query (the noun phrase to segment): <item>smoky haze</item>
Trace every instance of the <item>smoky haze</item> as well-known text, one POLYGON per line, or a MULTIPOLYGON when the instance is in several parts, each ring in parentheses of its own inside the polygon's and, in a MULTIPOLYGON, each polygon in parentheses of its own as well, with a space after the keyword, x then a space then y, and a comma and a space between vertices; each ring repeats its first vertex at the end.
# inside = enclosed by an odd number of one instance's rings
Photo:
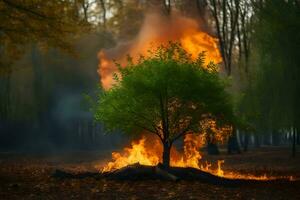
POLYGON ((31 152, 54 152, 64 150, 97 150, 115 148, 119 145, 124 142, 124 136, 117 134, 105 135, 101 124, 94 123, 93 116, 89 109, 90 106, 85 99, 85 94, 94 94, 99 84, 99 78, 97 74, 97 53, 101 48, 108 47, 114 44, 112 37, 109 33, 103 32, 104 33, 90 34, 82 37, 76 46, 78 56, 68 55, 57 50, 53 49, 46 51, 41 50, 33 46, 28 46, 27 50, 22 58, 13 65, 13 72, 11 80, 11 94, 10 98, 11 102, 10 115, 11 120, 8 120, 0 125, 0 147, 3 151, 12 150, 31 152))
MULTIPOLYGON (((136 35, 128 39, 117 39, 109 32, 103 31, 93 34, 84 35, 76 44, 76 56, 70 56, 55 49, 51 49, 46 51, 42 50, 35 45, 29 45, 23 57, 14 64, 14 70, 11 80, 11 101, 10 117, 14 120, 9 120, 1 126, 0 145, 3 150, 15 150, 41 152, 78 149, 93 150, 116 148, 129 142, 128 136, 120 134, 106 134, 102 125, 94 122, 93 116, 85 99, 85 94, 94 95, 97 90, 100 80, 104 89, 109 88, 112 82, 112 76, 116 69, 113 59, 125 65, 128 53, 135 58, 140 54, 144 54, 148 49, 169 41, 186 41, 187 48, 191 41, 202 47, 195 52, 204 51, 213 52, 212 57, 221 57, 216 49, 217 41, 209 35, 209 29, 199 20, 183 16, 175 10, 170 16, 165 15, 160 12, 151 10, 146 13, 136 35), (200 41, 210 41, 209 45, 200 41)), ((194 53, 192 48, 190 53, 194 53)))
POLYGON ((200 23, 204 20, 198 20, 188 17, 183 16, 180 12, 174 11, 169 15, 164 15, 157 11, 151 11, 146 14, 140 30, 137 36, 133 40, 119 42, 117 46, 111 49, 105 50, 101 50, 98 55, 99 59, 99 65, 98 72, 101 79, 101 83, 104 89, 108 89, 113 82, 113 75, 117 70, 114 60, 123 65, 126 64, 127 56, 129 55, 136 59, 140 54, 147 55, 148 50, 152 49, 162 44, 165 44, 170 41, 180 42, 186 50, 194 56, 196 56, 203 51, 206 51, 206 56, 215 62, 218 63, 222 61, 220 53, 218 49, 218 41, 210 35, 210 31, 204 23, 200 23))

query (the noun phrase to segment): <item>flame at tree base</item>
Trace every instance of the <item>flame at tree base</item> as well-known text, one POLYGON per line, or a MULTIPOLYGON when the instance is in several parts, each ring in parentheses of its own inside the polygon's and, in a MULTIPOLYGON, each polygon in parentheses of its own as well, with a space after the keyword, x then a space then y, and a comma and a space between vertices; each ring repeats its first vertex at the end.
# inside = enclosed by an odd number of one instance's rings
MULTIPOLYGON (((281 179, 287 179, 291 181, 295 181, 295 178, 291 176, 268 176, 265 174, 260 176, 256 176, 251 174, 243 174, 235 172, 229 171, 225 172, 222 168, 222 164, 224 164, 225 160, 217 160, 217 168, 213 168, 211 163, 208 162, 202 163, 200 161, 202 157, 199 151, 199 147, 203 146, 204 142, 201 136, 197 135, 189 134, 184 139, 184 146, 183 153, 179 153, 174 146, 171 150, 170 165, 173 167, 184 167, 182 168, 190 167, 198 169, 212 174, 221 177, 231 179, 238 179, 259 180, 263 181, 281 179)), ((122 153, 114 152, 112 154, 112 160, 114 161, 109 162, 102 168, 101 172, 107 172, 116 170, 131 165, 138 163, 142 165, 151 166, 155 166, 162 162, 161 157, 163 149, 161 144, 159 140, 143 136, 140 140, 131 142, 131 147, 125 148, 122 153)))

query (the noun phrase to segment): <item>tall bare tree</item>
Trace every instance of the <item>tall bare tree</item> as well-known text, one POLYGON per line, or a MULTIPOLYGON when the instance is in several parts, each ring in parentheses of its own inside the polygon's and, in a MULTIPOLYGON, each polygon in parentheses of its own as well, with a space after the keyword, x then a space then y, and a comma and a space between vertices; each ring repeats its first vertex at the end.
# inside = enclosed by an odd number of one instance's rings
POLYGON ((216 30, 220 45, 221 54, 223 59, 224 67, 226 71, 227 75, 231 75, 232 71, 233 51, 237 33, 237 27, 239 15, 241 1, 239 0, 228 1, 222 0, 210 0, 208 5, 214 20, 216 30))

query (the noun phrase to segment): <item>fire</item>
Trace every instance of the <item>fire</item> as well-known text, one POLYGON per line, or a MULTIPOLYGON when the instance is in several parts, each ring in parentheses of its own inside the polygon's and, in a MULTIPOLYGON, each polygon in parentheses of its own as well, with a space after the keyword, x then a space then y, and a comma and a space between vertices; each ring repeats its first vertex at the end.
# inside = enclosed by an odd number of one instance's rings
POLYGON ((201 30, 200 26, 196 20, 190 18, 184 17, 177 13, 175 13, 170 17, 162 16, 156 13, 154 13, 146 15, 143 25, 137 37, 131 41, 121 43, 113 49, 100 51, 98 55, 100 62, 98 72, 101 78, 101 83, 104 89, 109 89, 113 83, 113 74, 117 72, 117 68, 115 65, 114 60, 115 60, 122 65, 125 65, 127 60, 127 55, 130 55, 133 59, 137 59, 141 55, 147 56, 147 50, 155 48, 162 44, 166 44, 170 41, 181 43, 182 47, 195 59, 200 53, 205 52, 205 65, 212 61, 216 64, 223 62, 218 46, 218 40, 209 34, 201 30))
MULTIPOLYGON (((102 170, 102 172, 110 171, 114 170, 119 169, 128 165, 139 163, 143 165, 154 166, 158 164, 162 161, 161 159, 162 151, 163 151, 161 143, 158 139, 147 136, 143 136, 140 140, 131 142, 131 148, 124 148, 123 154, 115 152, 112 153, 112 161, 107 164, 102 170)), ((174 146, 171 150, 171 158, 170 162, 171 166, 180 167, 192 167, 200 169, 198 163, 201 158, 201 153, 197 150, 203 145, 203 141, 199 135, 187 134, 184 139, 184 150, 183 154, 179 153, 174 146)))
POLYGON ((141 137, 143 138, 137 141, 133 141, 131 144, 131 148, 125 148, 123 153, 122 154, 115 152, 112 153, 112 157, 113 161, 108 163, 103 169, 102 171, 104 172, 109 171, 116 169, 118 169, 135 163, 139 163, 143 165, 153 166, 158 164, 160 161, 160 159, 158 155, 162 152, 162 148, 158 140, 154 140, 153 148, 147 148, 146 145, 146 137, 141 137))
MULTIPOLYGON (((171 149, 171 156, 170 165, 174 167, 190 167, 202 170, 209 173, 213 174, 217 176, 232 179, 238 179, 259 180, 263 181, 276 179, 281 178, 287 179, 291 181, 295 180, 294 176, 286 177, 280 177, 268 176, 265 174, 261 176, 257 176, 250 174, 241 174, 236 172, 226 171, 222 170, 222 165, 226 162, 223 160, 217 160, 217 168, 212 168, 213 164, 206 161, 205 163, 201 163, 201 159, 202 157, 198 149, 203 145, 204 138, 199 135, 187 134, 184 139, 184 150, 182 154, 174 148, 171 149)), ((140 165, 155 166, 161 162, 162 146, 159 140, 150 137, 143 136, 140 140, 131 142, 131 147, 125 148, 122 153, 114 152, 112 154, 112 160, 114 161, 109 162, 102 168, 102 172, 113 171, 124 167, 130 165, 137 163, 142 164, 140 165)))
MULTIPOLYGON (((148 136, 143 136, 140 140, 131 142, 131 148, 125 148, 122 154, 115 152, 112 153, 112 157, 113 161, 109 162, 102 170, 104 172, 122 168, 128 165, 139 163, 145 165, 154 166, 161 162, 162 162, 161 157, 163 151, 162 144, 159 139, 155 136, 147 135, 148 136)), ((184 140, 184 144, 183 153, 179 152, 175 147, 171 147, 170 165, 176 167, 191 167, 199 169, 202 169, 199 164, 199 161, 202 157, 199 150, 206 143, 207 135, 215 134, 218 140, 222 141, 222 137, 225 137, 228 133, 229 130, 222 128, 217 128, 215 121, 207 119, 203 121, 201 125, 203 130, 203 134, 189 134, 185 135, 184 140)), ((204 169, 210 170, 207 164, 204 169)), ((222 166, 220 164, 219 168, 222 166)))
MULTIPOLYGON (((196 59, 200 53, 205 52, 205 65, 211 62, 218 64, 222 62, 222 58, 218 46, 218 40, 206 32, 203 31, 197 21, 190 18, 184 17, 176 13, 168 17, 153 13, 147 15, 137 37, 131 41, 119 43, 114 49, 100 51, 98 55, 100 62, 98 72, 101 80, 102 87, 106 90, 112 86, 113 82, 113 76, 118 70, 114 62, 115 60, 124 67, 127 61, 127 55, 129 55, 135 60, 141 55, 147 56, 148 51, 170 41, 181 43, 182 47, 191 55, 192 59, 196 59)), ((217 167, 213 168, 213 164, 208 162, 200 163, 202 157, 199 149, 208 141, 223 141, 224 132, 231 131, 231 127, 218 130, 214 121, 205 122, 210 130, 200 134, 191 134, 185 135, 183 152, 179 152, 174 146, 171 150, 170 165, 174 167, 191 167, 205 171, 221 177, 236 179, 244 179, 267 180, 274 179, 274 177, 246 175, 225 171, 221 168, 225 161, 220 159, 217 163, 217 167)), ((142 137, 140 140, 132 142, 130 147, 124 149, 122 153, 112 152, 112 161, 106 164, 102 172, 112 171, 132 164, 139 163, 143 165, 154 166, 162 162, 161 157, 163 150, 161 142, 156 138, 151 138, 147 135, 142 137)))
POLYGON ((218 160, 217 164, 218 166, 217 171, 217 175, 223 177, 224 176, 224 172, 221 168, 221 165, 226 161, 222 160, 218 160))
POLYGON ((205 65, 206 65, 210 62, 217 63, 217 64, 222 62, 222 60, 218 47, 218 40, 215 38, 204 32, 192 32, 188 34, 186 34, 182 39, 181 37, 180 42, 185 50, 192 55, 192 58, 196 59, 200 52, 205 52, 205 57, 206 57, 205 61, 205 65))

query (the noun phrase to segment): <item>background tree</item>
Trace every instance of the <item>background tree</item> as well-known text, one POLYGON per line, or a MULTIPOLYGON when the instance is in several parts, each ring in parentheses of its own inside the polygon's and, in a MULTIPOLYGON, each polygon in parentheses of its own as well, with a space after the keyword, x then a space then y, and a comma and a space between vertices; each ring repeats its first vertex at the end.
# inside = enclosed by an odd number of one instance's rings
POLYGON ((47 1, 17 0, 15 1, 0 1, 0 19, 1 23, 0 38, 1 42, 0 53, 1 61, 0 74, 0 147, 4 149, 8 148, 30 150, 61 150, 65 148, 101 148, 112 147, 121 140, 119 136, 105 137, 101 135, 102 131, 101 125, 94 124, 92 117, 81 105, 83 100, 83 93, 94 91, 99 79, 96 71, 98 63, 97 54, 100 49, 114 47, 117 39, 128 38, 133 38, 139 29, 138 25, 142 20, 140 7, 132 1, 107 0, 101 1, 72 0, 68 1, 47 1), (109 15, 104 20, 102 1, 109 15), (118 9, 122 10, 122 15, 118 15, 118 9))
MULTIPOLYGON (((11 107, 10 102, 10 86, 12 70, 10 65, 21 56, 25 48, 34 43, 45 49, 50 46, 54 46, 67 51, 71 51, 71 39, 79 31, 78 26, 81 22, 74 14, 75 12, 72 1, 13 1, 1 0, 0 3, 0 45, 0 79, 2 88, 0 97, 1 101, 0 113, 0 117, 3 121, 8 119, 11 107)), ((36 76, 40 76, 37 73, 36 76)))
POLYGON ((264 130, 274 132, 273 136, 278 136, 278 132, 286 130, 292 133, 293 154, 295 157, 296 135, 299 125, 299 81, 299 66, 300 62, 299 57, 300 37, 300 22, 299 1, 286 1, 278 0, 272 1, 268 0, 260 4, 256 11, 258 19, 255 25, 255 40, 256 62, 256 67, 254 72, 255 76, 254 95, 257 96, 255 105, 256 111, 259 115, 257 119, 257 127, 264 130))
POLYGON ((95 111, 95 119, 104 123, 107 129, 111 131, 119 129, 127 133, 140 133, 144 131, 155 134, 161 141, 163 146, 163 152, 162 159, 164 167, 169 167, 170 157, 170 150, 174 141, 189 133, 199 133, 202 131, 200 121, 211 118, 220 123, 233 123, 233 114, 229 96, 225 89, 224 81, 220 79, 217 71, 214 65, 204 66, 203 54, 195 62, 188 53, 183 50, 179 44, 170 43, 168 46, 161 46, 145 58, 142 56, 136 65, 131 62, 124 68, 120 68, 120 75, 115 75, 116 84, 107 91, 102 92, 99 96, 95 111))
MULTIPOLYGON (((69 133, 60 134, 66 126, 70 126, 69 124, 59 128, 60 117, 53 118, 52 116, 57 106, 58 87, 65 91, 70 90, 66 79, 62 82, 57 80, 63 75, 66 78, 68 73, 73 73, 70 69, 68 72, 64 71, 66 65, 72 65, 74 71, 76 67, 70 60, 75 64, 77 45, 83 46, 76 40, 83 35, 90 32, 90 25, 84 19, 81 8, 76 1, 7 1, 0 1, 0 45, 0 120, 1 148, 12 146, 19 149, 20 143, 26 144, 31 138, 35 138, 35 146, 42 145, 38 148, 49 148, 44 143, 58 142, 57 135, 62 134, 60 143, 66 142, 62 139, 69 133), (59 65, 60 73, 55 71, 57 63, 59 65), (67 61, 63 64, 59 59, 67 61), (57 76, 52 76, 55 72, 57 76)), ((95 47, 95 42, 91 46, 96 51, 92 53, 93 57, 89 63, 95 62, 94 66, 97 65, 96 53, 100 47, 95 47)), ((79 66, 83 59, 77 56, 77 60, 76 64, 79 66)), ((103 34, 103 38, 109 42, 112 40, 103 34)), ((85 82, 76 75, 77 82, 85 82)), ((87 75, 86 70, 81 74, 81 78, 87 75)), ((77 87, 74 82, 72 88, 77 87)), ((79 112, 75 111, 77 117, 79 112)), ((82 72, 84 70, 76 68, 82 72)), ((90 66, 86 64, 86 68, 90 66)), ((94 78, 96 83, 97 78, 94 78)))
POLYGON ((232 71, 232 66, 234 47, 236 39, 238 22, 240 9, 240 0, 227 1, 219 0, 210 0, 209 3, 209 7, 214 20, 214 26, 216 30, 218 39, 219 39, 220 49, 223 60, 224 67, 227 75, 231 75, 232 71))
MULTIPOLYGON (((217 0, 211 0, 208 5, 213 19, 215 29, 219 40, 219 44, 222 57, 223 61, 223 65, 226 73, 229 77, 232 73, 233 55, 235 45, 237 29, 240 7, 240 0, 229 1, 217 0)), ((235 128, 233 133, 228 139, 228 153, 238 152, 239 154, 240 150, 237 140, 236 130, 235 128)))

